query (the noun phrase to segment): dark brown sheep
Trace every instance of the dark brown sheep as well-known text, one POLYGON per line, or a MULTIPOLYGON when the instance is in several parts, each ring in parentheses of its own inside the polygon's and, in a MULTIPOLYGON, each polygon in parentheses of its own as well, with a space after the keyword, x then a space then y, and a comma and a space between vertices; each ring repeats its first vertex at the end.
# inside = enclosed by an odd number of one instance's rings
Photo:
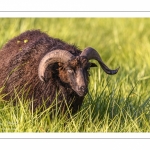
POLYGON ((90 59, 94 59, 98 61, 103 70, 108 74, 116 74, 119 69, 113 70, 109 69, 102 61, 98 53, 92 48, 88 47, 82 51, 78 49, 75 45, 71 45, 64 42, 62 40, 50 37, 46 34, 38 30, 31 30, 23 33, 9 41, 0 51, 0 87, 4 87, 2 93, 8 94, 3 98, 7 100, 14 96, 14 89, 18 91, 23 88, 26 91, 28 91, 28 98, 34 98, 34 109, 42 105, 44 101, 47 109, 50 106, 56 98, 57 94, 57 103, 62 113, 66 112, 66 103, 74 115, 81 106, 84 98, 88 91, 88 71, 90 67, 95 67, 96 65, 89 62, 90 59))

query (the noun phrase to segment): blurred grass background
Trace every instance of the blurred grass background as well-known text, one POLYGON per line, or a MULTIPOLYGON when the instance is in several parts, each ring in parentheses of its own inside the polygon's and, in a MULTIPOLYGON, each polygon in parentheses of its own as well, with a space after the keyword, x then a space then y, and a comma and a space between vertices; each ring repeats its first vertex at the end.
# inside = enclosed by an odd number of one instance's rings
POLYGON ((53 37, 61 39, 71 44, 75 44, 81 49, 90 46, 97 50, 106 64, 112 69, 114 69, 120 66, 119 72, 114 76, 110 76, 105 74, 100 67, 92 69, 91 70, 89 89, 89 93, 86 97, 80 112, 79 112, 69 120, 62 118, 58 120, 57 117, 52 121, 48 118, 48 111, 45 111, 39 118, 38 114, 31 114, 22 103, 23 100, 20 98, 20 107, 14 107, 10 103, 2 101, 2 95, 0 98, 1 102, 0 115, 0 131, 3 132, 150 132, 150 114, 149 110, 150 104, 150 32, 149 28, 150 26, 150 18, 0 18, 0 48, 9 40, 14 37, 27 30, 38 29, 53 37))

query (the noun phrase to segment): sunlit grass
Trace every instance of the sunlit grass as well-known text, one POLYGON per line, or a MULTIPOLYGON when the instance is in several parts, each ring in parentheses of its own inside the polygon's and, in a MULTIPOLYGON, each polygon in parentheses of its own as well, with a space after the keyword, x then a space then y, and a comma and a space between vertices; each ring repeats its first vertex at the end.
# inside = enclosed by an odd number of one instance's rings
POLYGON ((2 47, 7 41, 25 31, 32 29, 39 29, 54 37, 59 38, 69 43, 76 44, 79 48, 83 49, 86 47, 90 46, 96 49, 99 53, 104 61, 110 68, 114 69, 120 66, 118 74, 111 76, 105 74, 100 67, 91 69, 90 77, 89 92, 85 98, 81 110, 76 114, 68 119, 67 114, 63 116, 59 116, 55 115, 51 121, 49 116, 49 108, 42 112, 33 112, 29 109, 29 105, 32 101, 25 98, 23 92, 22 97, 18 97, 18 92, 15 97, 19 100, 18 105, 14 106, 12 101, 3 101, 3 95, 0 95, 0 132, 149 132, 150 130, 150 86, 150 32, 149 28, 150 24, 150 19, 138 18, 79 18, 42 18, 44 19, 36 18, 13 18, 7 19, 1 18, 0 31, 0 47, 2 47))

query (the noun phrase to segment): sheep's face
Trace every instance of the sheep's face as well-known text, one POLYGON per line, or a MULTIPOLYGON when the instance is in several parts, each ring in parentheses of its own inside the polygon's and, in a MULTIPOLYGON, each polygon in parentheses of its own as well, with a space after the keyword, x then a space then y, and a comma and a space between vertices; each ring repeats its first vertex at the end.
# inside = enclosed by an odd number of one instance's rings
POLYGON ((59 78, 65 83, 69 84, 72 89, 80 96, 85 96, 87 94, 88 90, 88 85, 89 77, 88 79, 89 73, 90 66, 91 67, 97 66, 95 64, 88 62, 88 61, 85 57, 81 57, 79 56, 65 64, 59 64, 59 78))

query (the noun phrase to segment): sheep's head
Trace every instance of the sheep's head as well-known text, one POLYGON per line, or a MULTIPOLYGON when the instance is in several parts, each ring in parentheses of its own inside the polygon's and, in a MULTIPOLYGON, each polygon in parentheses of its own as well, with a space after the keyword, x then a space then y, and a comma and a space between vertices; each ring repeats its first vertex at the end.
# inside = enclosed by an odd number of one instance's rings
POLYGON ((58 64, 59 66, 59 76, 62 82, 69 84, 74 91, 80 96, 84 96, 87 93, 88 89, 88 80, 89 72, 90 67, 97 66, 92 63, 88 62, 87 58, 78 56, 76 57, 64 64, 60 63, 58 64))
POLYGON ((57 62, 59 67, 58 72, 59 75, 58 75, 61 81, 68 84, 79 96, 85 96, 88 90, 88 75, 89 77, 88 69, 89 71, 90 67, 94 67, 97 66, 93 63, 89 62, 89 60, 93 59, 97 60, 104 71, 108 74, 112 75, 117 73, 119 68, 114 70, 109 69, 103 62, 100 56, 97 52, 97 51, 92 48, 88 47, 89 48, 84 49, 80 55, 79 56, 75 56, 73 55, 69 52, 65 50, 55 50, 48 53, 44 56, 40 62, 38 70, 38 74, 41 81, 45 81, 45 79, 44 75, 45 71, 48 66, 48 65, 53 64, 57 62))

